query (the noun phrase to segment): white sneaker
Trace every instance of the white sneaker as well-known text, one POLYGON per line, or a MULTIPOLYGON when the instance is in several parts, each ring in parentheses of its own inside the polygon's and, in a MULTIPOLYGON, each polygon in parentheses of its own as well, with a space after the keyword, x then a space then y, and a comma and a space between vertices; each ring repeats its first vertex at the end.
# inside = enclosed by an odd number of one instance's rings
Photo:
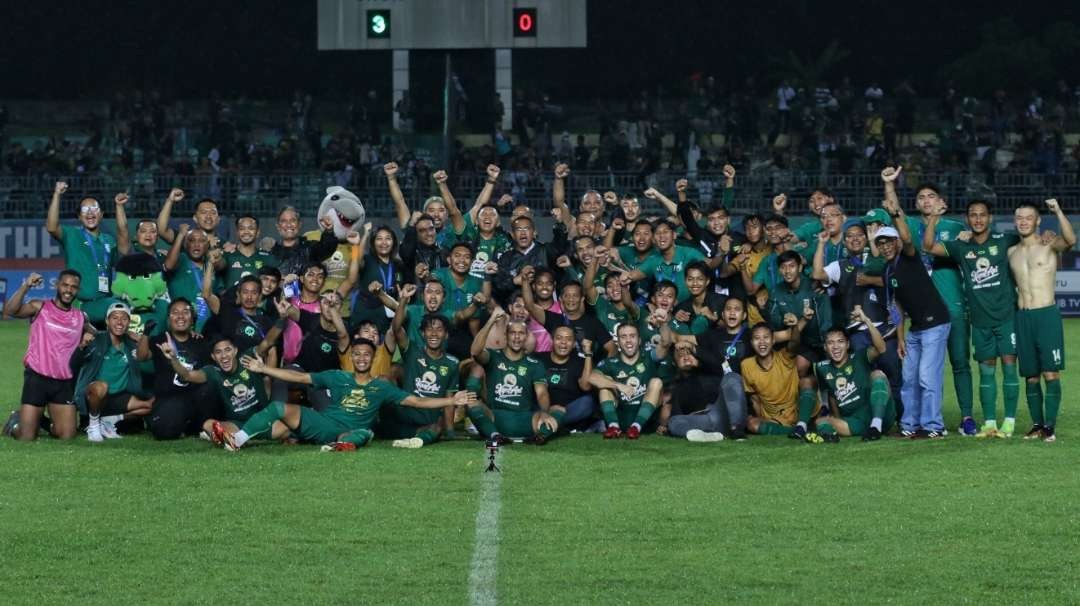
POLYGON ((474 436, 479 435, 479 431, 475 426, 471 419, 466 418, 464 425, 465 431, 470 435, 474 436))
POLYGON ((104 438, 101 431, 101 425, 99 424, 87 425, 86 431, 87 437, 90 442, 103 442, 104 438))
POLYGON ((394 440, 391 445, 396 448, 418 449, 423 447, 424 443, 422 439, 417 437, 413 437, 411 438, 394 440))
POLYGON ((211 436, 206 432, 204 431, 200 431, 198 438, 206 441, 211 442, 212 442, 211 436))
POLYGON ((113 423, 102 421, 100 424, 100 432, 102 437, 106 439, 120 439, 122 436, 117 431, 113 423))
POLYGON ((697 429, 692 429, 687 432, 686 439, 691 442, 718 442, 724 440, 723 434, 719 432, 708 432, 697 429))

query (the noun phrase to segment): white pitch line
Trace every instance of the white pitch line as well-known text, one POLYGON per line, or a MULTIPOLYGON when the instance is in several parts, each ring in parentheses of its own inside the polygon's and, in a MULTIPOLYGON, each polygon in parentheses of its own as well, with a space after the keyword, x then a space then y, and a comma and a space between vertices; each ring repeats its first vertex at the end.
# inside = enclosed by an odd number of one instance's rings
MULTIPOLYGON (((498 525, 501 496, 501 472, 482 472, 478 511, 476 517, 475 540, 469 578, 469 603, 474 606, 493 606, 497 604, 497 579, 499 534, 498 525)), ((501 453, 496 453, 496 464, 500 464, 501 453)))

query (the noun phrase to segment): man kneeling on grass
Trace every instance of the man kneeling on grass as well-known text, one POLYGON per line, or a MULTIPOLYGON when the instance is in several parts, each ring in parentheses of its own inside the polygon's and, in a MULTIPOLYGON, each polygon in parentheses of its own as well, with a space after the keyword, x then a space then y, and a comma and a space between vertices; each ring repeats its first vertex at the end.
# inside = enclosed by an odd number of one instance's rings
MULTIPOLYGON (((789 339, 785 348, 774 351, 774 335, 768 324, 760 322, 751 327, 751 347, 754 355, 741 361, 740 372, 751 407, 747 419, 747 430, 751 433, 765 435, 787 435, 792 438, 803 439, 807 437, 805 423, 798 423, 801 410, 808 409, 815 414, 817 401, 812 377, 799 378, 796 359, 800 344, 801 330, 813 316, 813 308, 805 307, 802 318, 798 318, 792 313, 784 314, 783 323, 788 327, 789 339)), ((809 437, 820 441, 818 435, 814 434, 809 437)))
MULTIPOLYGON (((862 435, 863 441, 879 440, 895 421, 896 411, 886 375, 881 370, 874 370, 874 360, 886 351, 886 344, 879 331, 861 308, 856 304, 851 319, 866 324, 873 347, 851 352, 849 339, 842 329, 834 328, 826 332, 824 346, 828 359, 817 363, 814 368, 818 383, 827 391, 831 401, 835 402, 834 414, 816 418, 816 432, 827 442, 838 442, 840 436, 862 435)), ((800 407, 800 424, 810 421, 812 411, 800 407)))
POLYGON ((250 372, 263 374, 282 381, 310 385, 317 389, 329 389, 332 404, 321 412, 301 406, 273 401, 263 410, 255 414, 236 432, 226 431, 223 436, 226 450, 234 451, 245 445, 250 439, 265 436, 274 437, 284 435, 288 429, 301 440, 324 444, 323 451, 352 451, 367 444, 374 436, 370 428, 382 405, 401 405, 419 408, 438 409, 453 405, 462 406, 476 402, 475 392, 458 391, 452 397, 424 398, 406 393, 385 379, 371 377, 370 370, 376 347, 370 340, 357 339, 350 345, 354 372, 329 370, 311 374, 268 366, 258 357, 245 356, 240 363, 250 372))

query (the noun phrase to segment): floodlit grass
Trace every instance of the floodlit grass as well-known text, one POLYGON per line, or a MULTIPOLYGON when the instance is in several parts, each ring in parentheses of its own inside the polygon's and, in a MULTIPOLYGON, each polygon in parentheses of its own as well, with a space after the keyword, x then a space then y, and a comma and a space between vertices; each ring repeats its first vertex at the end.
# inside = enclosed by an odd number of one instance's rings
MULTIPOLYGON (((649 435, 638 442, 605 443, 597 436, 569 436, 541 448, 517 445, 503 450, 497 601, 509 604, 794 602, 1074 603, 1080 600, 1076 570, 1080 569, 1080 476, 1076 472, 1080 435, 1072 414, 1076 386, 1067 371, 1059 441, 1052 445, 1018 439, 985 442, 954 436, 935 442, 882 441, 874 444, 802 445, 783 438, 754 438, 745 443, 693 444, 649 435)), ((311 446, 260 445, 233 456, 197 440, 157 443, 140 435, 92 446, 81 436, 73 442, 0 440, 0 578, 6 603, 140 604, 147 603, 461 604, 468 601, 476 515, 486 453, 477 442, 454 442, 414 451, 398 451, 381 442, 359 453, 320 454, 311 446)), ((18 404, 25 323, 0 323, 0 372, 8 410, 18 404)), ((1080 323, 1066 322, 1068 350, 1080 353, 1080 323)), ((946 408, 951 431, 959 421, 950 383, 946 408)), ((1019 432, 1030 425, 1022 396, 1019 432)))

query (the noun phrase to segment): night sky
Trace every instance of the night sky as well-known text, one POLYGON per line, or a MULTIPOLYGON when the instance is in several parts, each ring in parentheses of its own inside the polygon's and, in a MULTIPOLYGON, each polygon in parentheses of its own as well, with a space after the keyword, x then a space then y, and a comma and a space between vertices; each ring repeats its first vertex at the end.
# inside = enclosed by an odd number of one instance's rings
MULTIPOLYGON (((558 100, 630 94, 665 81, 675 83, 696 72, 711 73, 730 85, 740 85, 752 74, 763 91, 774 82, 777 64, 789 51, 808 57, 836 38, 851 55, 829 75, 834 81, 847 74, 857 83, 878 79, 885 85, 909 77, 921 92, 941 88, 941 65, 977 47, 983 25, 1003 18, 1019 35, 1037 35, 1055 22, 1080 23, 1080 3, 1012 3, 999 9, 967 3, 915 0, 907 2, 828 2, 805 0, 634 2, 623 0, 589 0, 588 49, 515 51, 515 79, 517 83, 538 82, 558 100), (586 62, 595 69, 574 71, 586 62)), ((211 91, 262 97, 287 97, 297 88, 331 96, 369 88, 389 92, 390 52, 317 52, 316 47, 316 7, 314 1, 274 0, 94 1, 7 3, 0 9, 3 37, 0 60, 4 97, 39 98, 103 97, 116 88, 159 88, 164 94, 187 98, 205 96, 211 91)), ((452 54, 462 78, 482 89, 492 77, 491 52, 463 51, 452 54)), ((438 51, 413 52, 414 78, 437 76, 442 54, 438 51)))

